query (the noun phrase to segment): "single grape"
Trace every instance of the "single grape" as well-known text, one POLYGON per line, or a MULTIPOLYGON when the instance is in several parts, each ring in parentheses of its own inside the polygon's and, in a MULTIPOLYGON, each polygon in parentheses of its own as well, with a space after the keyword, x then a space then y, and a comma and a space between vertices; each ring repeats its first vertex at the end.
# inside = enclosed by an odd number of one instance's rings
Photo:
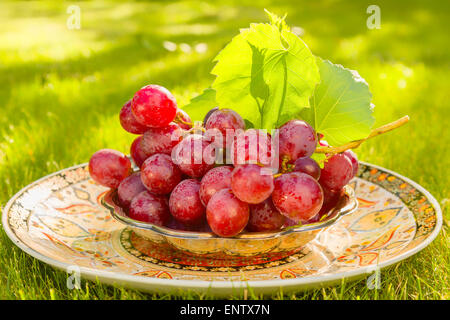
POLYGON ((212 113, 213 113, 217 110, 219 110, 219 107, 215 107, 210 110, 208 112, 205 116, 203 120, 203 124, 206 124, 208 120, 212 113))
POLYGON ((142 134, 149 128, 145 126, 138 122, 136 118, 132 112, 131 105, 131 100, 129 100, 122 108, 119 115, 120 123, 124 130, 133 134, 142 134))
POLYGON ((323 202, 323 192, 321 187, 315 179, 305 173, 297 172, 293 172, 289 173, 286 173, 275 179, 274 188, 272 195, 272 200, 277 209, 285 216, 295 221, 306 221, 315 216, 321 209, 323 202))
POLYGON ((170 196, 169 203, 170 211, 176 219, 184 223, 193 225, 200 223, 205 216, 205 208, 202 203, 199 195, 200 181, 193 179, 187 179, 182 181, 175 187, 170 196))
POLYGON ((307 122, 300 120, 290 120, 279 128, 279 154, 280 160, 287 159, 290 161, 294 161, 302 157, 309 157, 313 154, 317 144, 317 138, 314 130, 307 122))
POLYGON ((280 229, 284 225, 286 218, 278 210, 273 204, 272 200, 273 199, 269 198, 264 201, 258 204, 254 204, 250 205, 250 216, 247 228, 250 231, 256 232, 269 231, 275 231, 280 229))
POLYGON ((272 166, 272 145, 271 136, 263 130, 257 129, 249 129, 244 132, 236 133, 232 142, 231 147, 232 162, 235 166, 252 163, 253 164, 259 164, 265 166, 272 166))
POLYGON ((331 190, 327 188, 323 187, 324 199, 322 207, 319 213, 319 217, 320 217, 327 213, 334 208, 335 208, 341 198, 344 194, 344 190, 340 189, 336 191, 331 190))
POLYGON ((140 173, 136 172, 126 178, 119 184, 117 192, 118 192, 118 198, 120 203, 123 208, 128 208, 133 198, 141 192, 146 190, 145 186, 143 185, 140 177, 140 173))
POLYGON ((170 193, 181 180, 182 176, 181 172, 177 166, 172 161, 170 156, 165 154, 155 154, 148 158, 143 164, 141 170, 141 180, 148 190, 156 194, 166 194, 170 193))
POLYGON ((138 136, 133 142, 130 148, 130 154, 136 166, 141 167, 143 163, 148 157, 146 153, 142 150, 141 143, 143 136, 138 136))
POLYGON ((135 93, 131 105, 132 111, 137 120, 143 125, 155 128, 167 126, 171 122, 174 120, 177 110, 177 104, 174 97, 166 88, 156 85, 147 85, 135 93))
MULTIPOLYGON (((230 109, 218 109, 211 114, 208 119, 205 125, 205 129, 208 130, 215 129, 219 130, 222 135, 222 141, 221 147, 226 148, 232 143, 232 140, 228 141, 227 136, 233 138, 235 130, 239 129, 244 130, 245 128, 245 123, 241 116, 236 112, 230 109)), ((213 137, 212 142, 216 141, 213 137)))
POLYGON ((357 174, 359 166, 358 161, 358 159, 355 153, 351 150, 347 150, 342 153, 349 158, 352 164, 353 171, 352 172, 352 177, 355 177, 357 174))
POLYGON ((333 190, 339 190, 344 186, 351 180, 353 172, 353 167, 350 159, 346 155, 342 154, 336 154, 330 158, 325 162, 324 167, 321 171, 319 182, 323 187, 333 190))
POLYGON ((173 160, 178 166, 183 173, 193 178, 200 178, 209 170, 214 167, 215 159, 215 151, 205 139, 203 136, 196 134, 192 134, 185 138, 173 148, 172 157, 173 160))
POLYGON ((231 188, 231 174, 234 168, 230 166, 221 166, 212 169, 207 172, 202 178, 199 192, 202 203, 206 206, 213 195, 219 190, 227 188, 231 188))
POLYGON ((171 216, 169 211, 168 202, 167 198, 163 196, 153 194, 147 191, 143 191, 133 198, 130 204, 129 217, 135 220, 151 223, 160 226, 164 226, 169 221, 171 216))
POLYGON ((271 194, 274 188, 274 183, 272 174, 264 174, 264 169, 255 164, 247 164, 236 167, 233 171, 231 177, 231 188, 236 197, 245 202, 253 204, 259 203, 267 199, 271 194))
POLYGON ((143 151, 148 156, 158 153, 162 153, 170 155, 174 146, 178 144, 182 139, 182 130, 178 124, 173 122, 162 128, 150 128, 144 133, 143 138, 141 142, 141 147, 143 151))
POLYGON ((299 158, 295 161, 294 166, 294 171, 301 172, 305 173, 311 176, 315 179, 317 180, 320 178, 321 170, 319 166, 316 161, 308 157, 302 157, 304 158, 299 158))
POLYGON ((93 154, 89 162, 89 169, 90 175, 94 181, 101 185, 111 188, 117 188, 122 180, 126 178, 131 172, 131 162, 125 155, 118 151, 110 149, 101 149, 93 154))
POLYGON ((191 119, 189 115, 183 110, 178 108, 177 111, 176 116, 174 120, 174 122, 178 124, 181 129, 187 130, 191 129, 193 124, 191 119))
POLYGON ((248 204, 240 200, 232 193, 231 189, 222 189, 214 194, 209 201, 206 209, 207 221, 213 232, 217 235, 223 237, 232 237, 240 233, 244 229, 248 222, 249 218, 249 208, 248 204))

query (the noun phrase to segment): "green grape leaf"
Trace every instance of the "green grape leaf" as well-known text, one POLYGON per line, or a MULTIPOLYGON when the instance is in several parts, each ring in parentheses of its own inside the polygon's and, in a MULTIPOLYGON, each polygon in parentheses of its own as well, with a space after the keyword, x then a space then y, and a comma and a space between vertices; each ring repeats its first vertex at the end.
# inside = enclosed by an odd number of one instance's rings
POLYGON ((311 124, 316 131, 324 135, 324 139, 331 145, 336 146, 345 144, 352 141, 362 139, 368 136, 374 123, 373 112, 373 105, 371 105, 371 100, 372 96, 369 90, 368 85, 362 77, 355 71, 347 69, 339 65, 334 64, 329 61, 317 58, 317 65, 319 66, 321 81, 310 100, 310 108, 301 110, 301 118, 311 124))
POLYGON ((216 93, 214 89, 208 88, 203 91, 203 93, 191 99, 190 103, 184 106, 183 110, 187 112, 193 121, 203 121, 204 116, 206 115, 208 111, 217 106, 216 97, 216 93))
POLYGON ((276 25, 266 24, 251 24, 250 29, 243 29, 215 58, 216 64, 212 71, 216 78, 212 86, 216 91, 216 99, 220 107, 233 109, 241 114, 243 118, 247 119, 259 128, 270 130, 280 126, 287 121, 298 116, 301 110, 309 107, 309 99, 320 80, 319 71, 314 57, 306 44, 280 22, 276 25))

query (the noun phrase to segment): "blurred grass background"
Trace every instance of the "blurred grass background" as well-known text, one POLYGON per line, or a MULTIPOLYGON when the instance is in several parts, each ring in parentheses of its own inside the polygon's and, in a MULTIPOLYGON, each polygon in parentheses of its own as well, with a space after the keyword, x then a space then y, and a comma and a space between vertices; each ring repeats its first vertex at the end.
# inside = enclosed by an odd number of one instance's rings
MULTIPOLYGON (((437 239, 421 253, 381 272, 382 285, 380 290, 368 290, 364 281, 344 282, 338 286, 285 295, 282 291, 272 297, 276 299, 450 299, 449 276, 450 256, 448 230, 450 188, 449 79, 450 48, 448 22, 450 18, 450 3, 445 1, 348 1, 221 0, 208 2, 180 1, 123 2, 119 1, 28 1, 0 3, 0 202, 2 206, 20 189, 40 177, 69 166, 88 161, 91 154, 101 148, 114 148, 127 153, 134 136, 121 130, 118 118, 119 109, 138 89, 147 84, 154 83, 167 87, 182 106, 211 83, 212 58, 239 30, 253 22, 267 21, 263 7, 281 15, 288 12, 287 21, 301 36, 315 54, 358 71, 369 83, 375 106, 376 125, 384 124, 407 114, 411 117, 410 123, 394 132, 366 143, 356 151, 360 159, 391 169, 420 183, 436 197, 444 210, 444 227, 437 239), (377 4, 381 10, 381 28, 369 30, 366 25, 368 5, 377 4), (81 29, 69 30, 66 23, 69 16, 67 9, 72 4, 81 8, 81 29)), ((13 245, 2 229, 0 233, 0 299, 44 299, 65 298, 72 299, 209 298, 185 291, 174 295, 151 295, 83 280, 81 290, 67 290, 66 273, 55 270, 27 255, 13 245)))

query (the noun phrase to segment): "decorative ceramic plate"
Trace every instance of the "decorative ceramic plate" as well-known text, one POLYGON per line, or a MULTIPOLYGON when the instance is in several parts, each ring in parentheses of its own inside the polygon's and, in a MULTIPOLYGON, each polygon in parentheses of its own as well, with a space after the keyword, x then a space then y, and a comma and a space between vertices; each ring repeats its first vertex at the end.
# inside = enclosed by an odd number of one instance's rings
POLYGON ((251 287, 256 294, 277 292, 282 287, 284 292, 339 282, 343 278, 355 278, 370 274, 377 268, 382 268, 403 260, 424 248, 437 236, 442 224, 442 213, 436 200, 422 187, 397 173, 366 163, 361 163, 358 177, 351 182, 359 203, 359 208, 320 232, 315 239, 304 248, 279 256, 214 260, 181 253, 168 246, 153 246, 112 218, 109 213, 98 201, 107 190, 90 179, 86 164, 68 168, 45 177, 24 188, 11 199, 4 209, 2 219, 4 229, 13 242, 24 251, 42 261, 63 270, 73 270, 76 265, 84 277, 153 292, 175 292, 181 289, 198 291, 221 296, 240 292, 244 288, 251 287))

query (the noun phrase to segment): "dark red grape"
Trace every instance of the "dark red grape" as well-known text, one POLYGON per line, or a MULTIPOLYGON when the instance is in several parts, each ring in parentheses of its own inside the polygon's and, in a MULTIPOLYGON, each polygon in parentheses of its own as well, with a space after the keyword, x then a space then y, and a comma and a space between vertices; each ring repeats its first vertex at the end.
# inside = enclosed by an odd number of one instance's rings
POLYGON ((190 225, 197 224, 204 219, 206 210, 201 201, 199 195, 200 181, 193 179, 187 179, 182 181, 175 187, 170 196, 169 203, 170 211, 177 220, 190 225))
POLYGON ((93 154, 89 162, 89 169, 90 175, 94 181, 101 185, 111 188, 117 188, 122 180, 131 174, 131 162, 125 155, 118 151, 110 149, 101 149, 93 154))
POLYGON ((183 110, 178 108, 177 111, 176 116, 174 120, 174 122, 178 124, 181 129, 187 130, 191 129, 193 125, 192 121, 189 115, 183 110))
POLYGON ((122 108, 119 115, 120 122, 124 130, 133 134, 142 134, 149 128, 145 126, 138 122, 131 109, 131 100, 129 100, 122 108))
POLYGON ((145 160, 148 158, 147 154, 142 150, 141 143, 143 136, 138 136, 133 142, 130 148, 130 153, 131 157, 136 165, 140 168, 145 160))
POLYGON ((182 176, 181 172, 177 166, 172 161, 170 156, 165 154, 155 154, 148 158, 143 164, 141 170, 141 180, 148 190, 156 194, 166 194, 170 193, 181 180, 182 176))
POLYGON ((203 124, 205 125, 206 124, 208 120, 211 115, 212 114, 217 110, 219 110, 219 107, 215 107, 210 110, 208 112, 205 116, 203 120, 203 124))
POLYGON ((342 154, 336 154, 330 158, 325 162, 324 167, 321 171, 319 182, 323 187, 333 190, 339 190, 344 186, 351 180, 353 172, 353 167, 350 159, 346 155, 342 154))
POLYGON ((301 172, 305 173, 311 176, 315 179, 318 180, 320 177, 321 170, 319 166, 316 161, 308 157, 303 157, 305 158, 299 158, 295 161, 294 166, 294 171, 301 172))
POLYGON ((227 188, 231 188, 231 174, 234 168, 230 166, 221 166, 212 169, 207 172, 202 178, 199 192, 202 203, 206 206, 213 195, 219 190, 227 188))
POLYGON ((323 187, 324 199, 322 207, 319 213, 319 217, 320 217, 327 213, 335 207, 338 203, 341 198, 344 194, 344 190, 340 189, 336 191, 330 190, 327 188, 323 187))
POLYGON ((273 176, 270 174, 264 174, 263 168, 255 164, 249 164, 236 167, 233 171, 231 177, 231 188, 236 197, 245 202, 253 204, 259 203, 267 199, 271 194, 274 188, 273 176))
POLYGON ((342 153, 349 158, 352 164, 353 171, 352 172, 352 177, 355 177, 357 174, 359 166, 358 161, 358 159, 355 153, 351 150, 346 150, 346 151, 342 153))
POLYGON ((232 193, 231 189, 222 189, 214 194, 209 201, 206 209, 207 221, 213 232, 217 235, 223 237, 232 237, 240 233, 246 227, 249 217, 249 208, 248 204, 240 200, 232 193))
POLYGON ((237 132, 233 140, 231 147, 232 162, 236 166, 250 163, 255 164, 259 164, 265 166, 272 166, 272 143, 270 135, 263 130, 257 129, 250 129, 243 132, 237 132))
POLYGON ((120 203, 124 208, 128 208, 133 198, 146 189, 142 182, 140 177, 140 173, 136 172, 124 179, 120 184, 118 188, 118 198, 120 203))
POLYGON ((135 220, 151 223, 160 226, 164 226, 169 221, 171 216, 169 211, 168 202, 167 198, 163 196, 153 194, 147 191, 143 191, 133 198, 130 205, 129 213, 129 217, 135 220))
POLYGON ((148 85, 137 91, 132 100, 131 108, 134 115, 141 124, 146 126, 155 128, 167 126, 171 122, 174 120, 177 110, 177 104, 175 99, 171 93, 166 88, 156 85, 148 85))
POLYGON ((215 154, 214 150, 202 135, 192 134, 194 135, 189 135, 185 138, 173 148, 172 157, 175 164, 177 164, 181 171, 187 175, 194 178, 200 178, 209 170, 214 167, 215 159, 215 154))
POLYGON ((313 128, 307 123, 301 120, 290 120, 279 128, 279 156, 281 161, 285 158, 291 161, 294 161, 302 157, 310 157, 314 153, 317 143, 317 137, 313 128))
POLYGON ((273 231, 278 230, 284 225, 286 218, 278 210, 273 204, 272 200, 273 199, 269 198, 264 201, 258 204, 250 205, 250 216, 247 228, 250 231, 256 232, 269 231, 273 231))
POLYGON ((323 201, 323 192, 321 187, 315 179, 305 173, 297 172, 292 172, 290 173, 286 173, 275 179, 274 186, 274 190, 272 194, 272 200, 277 209, 285 216, 295 221, 306 221, 315 216, 321 209, 323 201))
POLYGON ((174 146, 178 144, 178 142, 182 140, 182 130, 178 124, 173 122, 162 128, 150 128, 144 133, 143 138, 141 143, 141 147, 143 151, 148 156, 158 153, 162 153, 170 155, 174 146))
MULTIPOLYGON (((208 130, 216 129, 220 131, 221 135, 221 142, 220 147, 227 148, 232 142, 232 140, 228 141, 226 136, 232 137, 234 136, 234 132, 239 129, 244 131, 245 127, 245 123, 241 116, 236 112, 230 109, 220 109, 213 112, 209 117, 205 125, 205 129, 208 130)), ((216 141, 212 138, 212 142, 216 141)))

